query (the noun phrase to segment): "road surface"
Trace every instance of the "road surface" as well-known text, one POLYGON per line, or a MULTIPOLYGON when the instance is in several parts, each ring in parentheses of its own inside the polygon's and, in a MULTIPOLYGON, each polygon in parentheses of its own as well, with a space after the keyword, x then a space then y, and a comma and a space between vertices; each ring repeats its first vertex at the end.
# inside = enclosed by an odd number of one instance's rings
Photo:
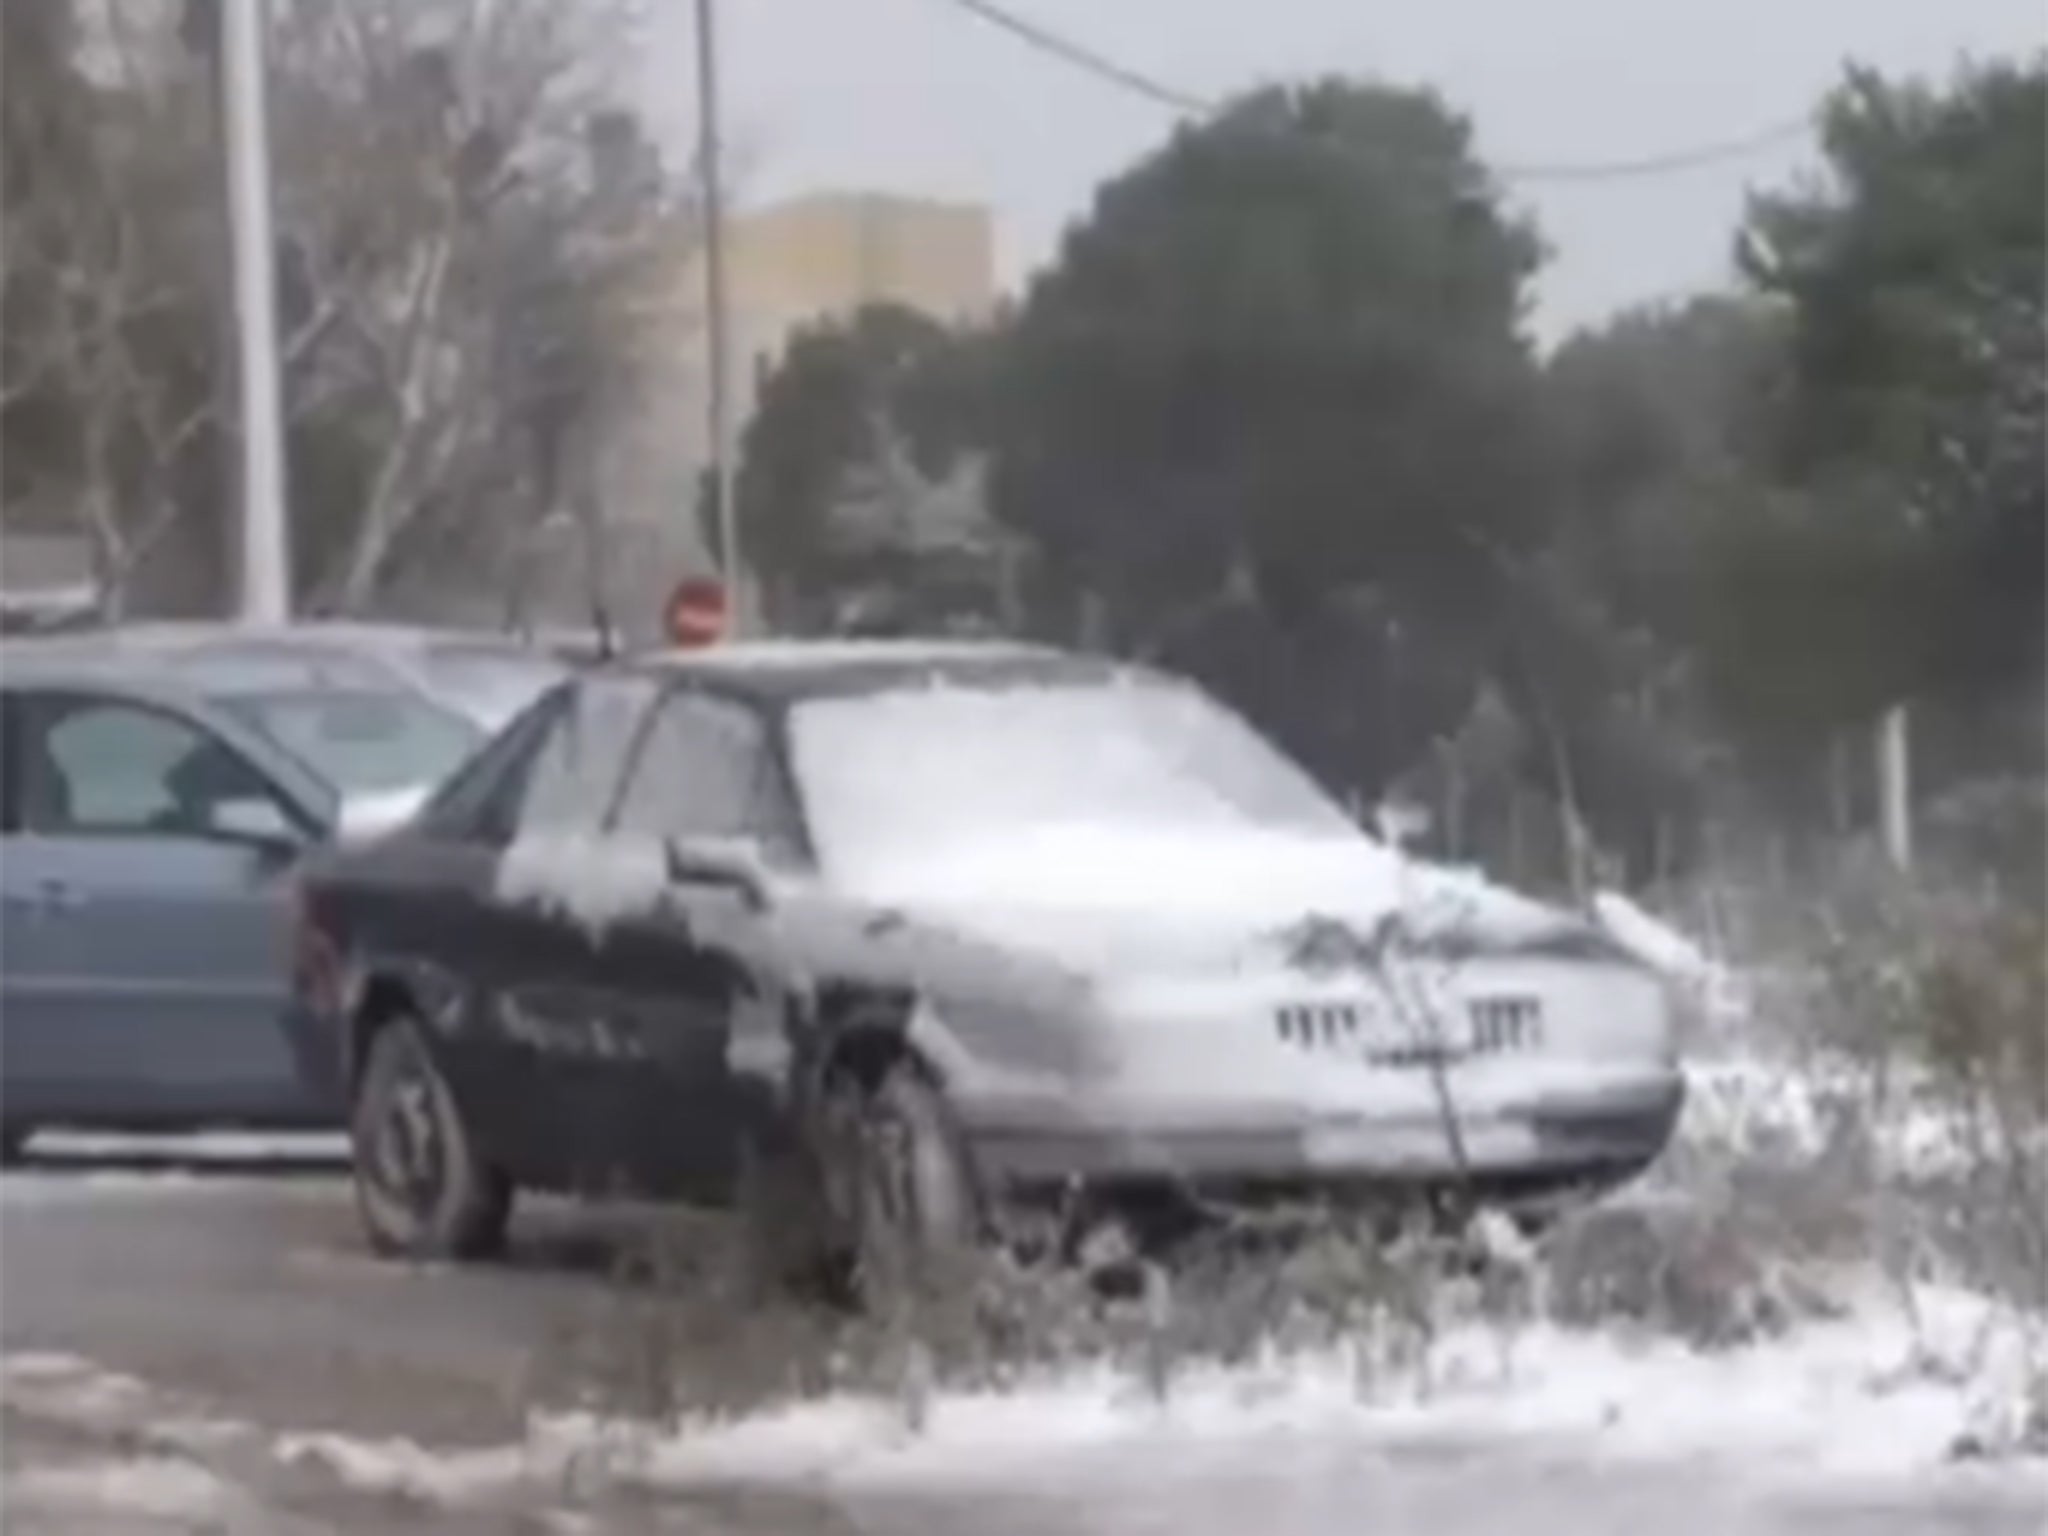
MULTIPOLYGON (((332 1167, 170 1169, 79 1160, 12 1171, 0 1180, 0 1350, 4 1350, 5 1529, 13 1536, 156 1536, 175 1531, 247 1533, 691 1532, 701 1536, 837 1536, 875 1532, 991 1536, 1322 1536, 1359 1531, 1493 1532, 1714 1536, 1724 1532, 2035 1534, 2048 1514, 2048 1492, 2007 1468, 1875 1481, 1803 1479, 1797 1467, 1731 1470, 1692 1459, 1611 1461, 1538 1440, 1348 1439, 1285 1430, 1206 1440, 1198 1454, 1150 1455, 1053 1434, 1041 1455, 1012 1447, 991 1467, 894 1486, 886 1479, 832 1483, 813 1469, 661 1487, 578 1477, 574 1462, 510 1471, 491 1449, 518 1443, 534 1406, 569 1407, 574 1389, 563 1363, 609 1299, 606 1280, 625 1217, 548 1207, 522 1215, 511 1261, 489 1268, 415 1269, 372 1261, 358 1246, 345 1182, 332 1167)), ((703 1369, 725 1368, 711 1345, 703 1369)))

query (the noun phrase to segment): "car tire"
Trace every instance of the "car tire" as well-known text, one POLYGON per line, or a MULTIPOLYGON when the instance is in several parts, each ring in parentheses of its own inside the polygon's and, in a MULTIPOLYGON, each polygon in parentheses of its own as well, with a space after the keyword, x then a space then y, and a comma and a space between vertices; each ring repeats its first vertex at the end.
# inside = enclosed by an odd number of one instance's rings
POLYGON ((981 1235, 981 1204, 960 1134, 938 1086, 912 1063, 901 1063, 866 1088, 847 1082, 840 1091, 854 1097, 843 1119, 854 1131, 839 1204, 848 1218, 847 1247, 854 1297, 872 1307, 894 1297, 924 1295, 944 1287, 978 1246, 981 1235))
POLYGON ((484 1162, 446 1082, 415 1021, 402 1016, 374 1033, 353 1096, 350 1119, 353 1170, 359 1216, 371 1249, 383 1255, 419 1260, 479 1258, 501 1250, 512 1204, 513 1187, 503 1174, 484 1162))

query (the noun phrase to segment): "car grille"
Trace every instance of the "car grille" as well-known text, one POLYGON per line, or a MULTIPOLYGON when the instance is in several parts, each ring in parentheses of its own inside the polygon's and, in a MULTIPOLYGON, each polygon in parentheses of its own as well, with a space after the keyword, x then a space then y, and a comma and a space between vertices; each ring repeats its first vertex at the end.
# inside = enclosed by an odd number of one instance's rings
POLYGON ((1363 1043, 1364 1009, 1352 1004, 1283 1005, 1275 1011, 1276 1026, 1282 1041, 1305 1046, 1341 1046, 1363 1043))
POLYGON ((1469 1006, 1472 1048, 1479 1055, 1539 1049, 1543 1043, 1543 1018, 1540 1002, 1534 997, 1509 996, 1475 999, 1469 1006))
POLYGON ((1380 1066, 1415 1066, 1465 1054, 1490 1055, 1538 1049, 1543 1041, 1543 1019, 1539 1000, 1524 996, 1478 998, 1467 1005, 1469 1029, 1464 1039, 1431 1040, 1425 1023, 1410 1024, 1383 1007, 1351 1003, 1310 1003, 1281 1005, 1272 1013, 1276 1032, 1283 1043, 1307 1050, 1328 1050, 1360 1054, 1380 1066))

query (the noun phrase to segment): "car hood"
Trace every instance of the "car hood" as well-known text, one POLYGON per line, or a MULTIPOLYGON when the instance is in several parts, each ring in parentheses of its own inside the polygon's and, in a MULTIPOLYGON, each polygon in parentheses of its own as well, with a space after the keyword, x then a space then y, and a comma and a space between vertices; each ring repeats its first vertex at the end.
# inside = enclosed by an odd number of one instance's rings
POLYGON ((1370 946, 1394 918, 1404 936, 1427 945, 1472 952, 1517 950, 1588 939, 1595 931, 1575 915, 1536 903, 1469 871, 1411 861, 1361 835, 1308 837, 1259 831, 1173 831, 1041 832, 918 857, 846 880, 864 900, 893 909, 923 925, 1052 960, 1068 970, 1106 978, 1136 970, 1233 970, 1297 963, 1304 943, 1370 946))

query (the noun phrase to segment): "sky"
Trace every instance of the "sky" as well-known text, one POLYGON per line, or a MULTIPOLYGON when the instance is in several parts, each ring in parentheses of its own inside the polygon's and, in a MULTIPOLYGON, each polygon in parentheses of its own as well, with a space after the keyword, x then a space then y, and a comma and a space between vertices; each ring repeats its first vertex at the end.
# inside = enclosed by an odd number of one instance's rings
MULTIPOLYGON (((1961 57, 2022 53, 2048 42, 2043 0, 1418 0, 1397 6, 1367 0, 1001 0, 1011 10, 1192 95, 1210 99, 1274 80, 1335 72, 1434 87, 1475 122, 1479 152, 1494 163, 1606 163, 1746 139, 1805 114, 1852 59, 1891 72, 1947 74, 1961 57)), ((996 211, 1002 280, 1013 287, 1054 253, 1062 228, 1086 212, 1094 186, 1157 146, 1173 126, 1173 112, 1042 54, 946 0, 719 0, 724 131, 741 205, 836 186, 985 201, 996 211)), ((1511 195, 1532 210, 1553 251, 1535 294, 1534 330, 1544 340, 1632 304, 1681 296, 1728 282, 1731 240, 1748 188, 1778 186, 1814 166, 1811 136, 1795 130, 1787 140, 1719 164, 1653 177, 1580 183, 1515 183, 1511 195)), ((646 108, 681 159, 694 139, 695 56, 689 0, 651 0, 653 33, 644 62, 646 108)))

